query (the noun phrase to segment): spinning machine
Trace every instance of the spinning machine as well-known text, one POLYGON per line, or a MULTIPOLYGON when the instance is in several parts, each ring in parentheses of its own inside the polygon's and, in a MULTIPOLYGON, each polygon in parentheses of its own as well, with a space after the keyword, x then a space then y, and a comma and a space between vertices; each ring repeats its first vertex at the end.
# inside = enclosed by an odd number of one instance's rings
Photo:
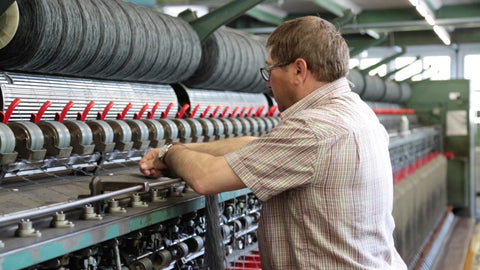
MULTIPOLYGON (((181 14, 185 19, 173 17, 120 0, 35 0, 19 0, 2 7, 0 48, 0 82, 2 111, 0 115, 0 269, 206 269, 207 216, 206 199, 192 191, 181 179, 149 179, 139 175, 137 163, 147 150, 173 141, 202 142, 247 135, 263 136, 281 121, 276 105, 258 71, 266 57, 264 40, 223 26, 228 21, 261 1, 234 1, 199 19, 187 13, 181 14)), ((446 178, 446 160, 443 156, 443 125, 423 124, 409 103, 414 95, 411 84, 392 81, 352 69, 349 76, 356 92, 373 107, 391 135, 390 149, 395 185, 396 244, 401 255, 410 266, 422 259, 421 253, 434 229, 440 224, 447 209, 446 178)), ((255 258, 257 222, 260 216, 261 203, 249 189, 218 194, 219 211, 218 222, 225 254, 224 263, 227 269, 261 268, 257 262, 237 261, 241 258, 255 258)))

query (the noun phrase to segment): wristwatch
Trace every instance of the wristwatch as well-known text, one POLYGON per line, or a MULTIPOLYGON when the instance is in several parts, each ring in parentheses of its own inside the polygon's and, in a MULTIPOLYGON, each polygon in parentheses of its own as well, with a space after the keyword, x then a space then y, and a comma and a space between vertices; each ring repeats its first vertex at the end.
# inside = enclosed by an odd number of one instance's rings
POLYGON ((164 162, 164 159, 168 151, 173 145, 172 143, 168 143, 164 145, 160 150, 157 157, 159 157, 157 158, 161 160, 160 161, 164 162))

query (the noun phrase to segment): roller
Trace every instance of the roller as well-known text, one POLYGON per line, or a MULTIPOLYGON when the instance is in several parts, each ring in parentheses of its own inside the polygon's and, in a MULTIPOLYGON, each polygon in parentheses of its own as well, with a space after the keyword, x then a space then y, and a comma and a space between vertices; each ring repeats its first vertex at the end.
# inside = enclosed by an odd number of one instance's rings
POLYGON ((0 17, 0 49, 1 49, 8 45, 15 35, 18 28, 20 15, 17 3, 14 1, 0 17))

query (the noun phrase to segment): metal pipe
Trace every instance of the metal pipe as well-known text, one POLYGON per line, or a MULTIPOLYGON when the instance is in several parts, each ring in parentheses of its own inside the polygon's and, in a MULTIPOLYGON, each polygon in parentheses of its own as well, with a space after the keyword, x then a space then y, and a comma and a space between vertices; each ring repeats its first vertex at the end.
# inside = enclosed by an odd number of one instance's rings
POLYGON ((414 74, 407 78, 399 82, 406 82, 411 81, 412 78, 418 75, 420 75, 431 68, 431 66, 427 67, 429 68, 426 68, 419 72, 414 74))
POLYGON ((335 18, 337 19, 332 20, 332 24, 336 26, 337 29, 343 26, 352 21, 355 16, 355 15, 352 10, 351 11, 350 9, 343 12, 343 16, 341 17, 335 18))
POLYGON ((244 13, 251 8, 260 3, 264 0, 237 0, 229 3, 219 8, 214 11, 207 14, 194 21, 190 22, 191 25, 197 33, 200 39, 200 41, 204 41, 208 36, 221 26, 233 20, 244 13))
POLYGON ((350 51, 350 56, 351 58, 354 57, 359 54, 365 50, 366 50, 369 48, 380 44, 387 40, 388 35, 383 35, 378 39, 376 39, 371 42, 366 44, 366 45, 355 48, 350 51))
POLYGON ((373 65, 362 70, 360 71, 364 74, 368 74, 370 71, 375 69, 380 66, 389 62, 402 55, 406 53, 406 48, 402 46, 401 49, 401 51, 393 55, 383 59, 377 63, 373 65))
POLYGON ((411 65, 417 61, 422 57, 418 56, 417 56, 415 60, 408 64, 407 64, 404 66, 388 73, 384 76, 383 75, 382 79, 387 79, 392 75, 402 70, 411 65))
MULTIPOLYGON (((0 223, 27 218, 38 215, 51 213, 69 208, 81 206, 97 201, 136 191, 141 191, 144 187, 143 185, 137 185, 129 188, 122 189, 104 194, 94 196, 78 200, 72 201, 62 202, 45 206, 30 209, 26 210, 3 215, 0 216, 0 223)), ((184 181, 176 177, 175 179, 162 180, 158 182, 149 184, 149 187, 169 186, 170 185, 183 182, 184 181)))

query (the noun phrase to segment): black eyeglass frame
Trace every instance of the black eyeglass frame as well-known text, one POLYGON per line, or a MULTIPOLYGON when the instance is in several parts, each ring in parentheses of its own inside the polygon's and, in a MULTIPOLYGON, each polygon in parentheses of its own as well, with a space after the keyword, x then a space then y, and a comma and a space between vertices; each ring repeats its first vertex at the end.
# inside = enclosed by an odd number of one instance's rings
POLYGON ((260 67, 260 72, 263 79, 268 82, 270 79, 272 69, 279 67, 281 67, 286 66, 290 64, 290 61, 289 63, 285 62, 286 63, 279 63, 265 66, 261 68, 260 67))

